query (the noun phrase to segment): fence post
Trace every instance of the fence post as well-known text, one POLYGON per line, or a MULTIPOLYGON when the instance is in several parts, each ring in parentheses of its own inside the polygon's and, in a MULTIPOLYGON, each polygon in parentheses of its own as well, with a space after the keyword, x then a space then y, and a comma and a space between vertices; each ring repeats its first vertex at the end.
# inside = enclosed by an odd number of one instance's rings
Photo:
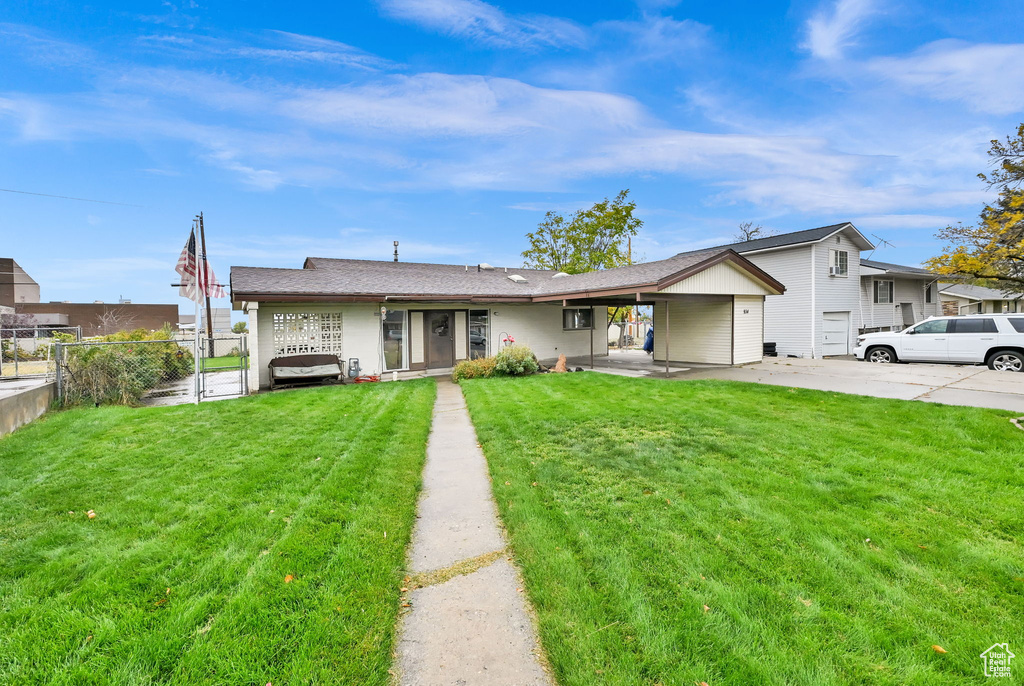
POLYGON ((17 334, 17 329, 15 329, 13 333, 13 345, 14 363, 15 371, 14 373, 15 377, 19 377, 19 369, 18 348, 19 346, 17 334))
POLYGON ((58 341, 55 344, 54 356, 56 368, 56 391, 58 403, 62 405, 63 403, 63 375, 62 364, 63 356, 62 343, 58 341))

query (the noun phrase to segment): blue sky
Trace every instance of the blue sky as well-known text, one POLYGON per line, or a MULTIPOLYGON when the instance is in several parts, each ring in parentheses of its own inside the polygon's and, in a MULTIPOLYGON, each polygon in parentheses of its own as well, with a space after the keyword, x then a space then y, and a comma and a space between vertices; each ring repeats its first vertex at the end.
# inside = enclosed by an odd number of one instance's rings
POLYGON ((0 254, 16 258, 41 284, 43 300, 181 302, 169 284, 194 213, 204 211, 213 268, 226 282, 230 265, 300 267, 305 255, 389 259, 396 239, 403 260, 514 265, 545 210, 572 211, 628 187, 645 224, 634 251, 648 260, 731 240, 738 223, 750 220, 782 233, 846 220, 893 245, 876 251, 875 258, 915 265, 939 250, 933 234, 949 222, 972 221, 991 194, 975 176, 988 168, 988 140, 1010 134, 1024 116, 1024 13, 1018 0, 985 2, 838 0, 784 3, 640 2, 485 3, 479 0, 390 0, 313 3, 126 2, 91 5, 36 0, 0 6, 0 188, 109 201, 105 204, 0 192, 0 254))

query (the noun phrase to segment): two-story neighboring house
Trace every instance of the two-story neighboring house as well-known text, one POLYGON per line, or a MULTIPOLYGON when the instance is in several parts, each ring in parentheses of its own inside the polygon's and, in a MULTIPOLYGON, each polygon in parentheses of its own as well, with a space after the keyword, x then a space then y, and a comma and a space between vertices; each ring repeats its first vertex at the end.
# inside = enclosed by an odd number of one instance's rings
POLYGON ((881 331, 901 330, 926 318, 942 314, 939 294, 938 276, 924 269, 864 259, 860 260, 862 333, 881 331))
POLYGON ((923 269, 860 259, 861 251, 874 249, 874 245, 853 224, 846 222, 823 227, 772 236, 720 247, 733 249, 787 286, 786 295, 766 300, 764 320, 764 341, 775 343, 778 356, 818 357, 851 354, 858 333, 899 328, 940 312, 934 275, 923 269))
POLYGON ((860 304, 860 251, 873 249, 874 245, 849 222, 812 229, 782 234, 724 246, 734 250, 787 286, 785 295, 771 299, 765 304, 764 325, 764 342, 774 342, 779 356, 820 357, 827 355, 846 355, 852 352, 855 336, 861 327, 860 304))

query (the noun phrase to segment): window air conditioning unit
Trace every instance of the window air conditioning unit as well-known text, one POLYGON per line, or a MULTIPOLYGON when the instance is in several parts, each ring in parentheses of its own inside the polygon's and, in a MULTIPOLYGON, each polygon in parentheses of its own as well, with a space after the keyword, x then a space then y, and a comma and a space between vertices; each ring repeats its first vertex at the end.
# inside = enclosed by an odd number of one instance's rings
POLYGON ((833 266, 829 268, 829 275, 832 276, 837 276, 841 275, 841 271, 839 267, 833 266))

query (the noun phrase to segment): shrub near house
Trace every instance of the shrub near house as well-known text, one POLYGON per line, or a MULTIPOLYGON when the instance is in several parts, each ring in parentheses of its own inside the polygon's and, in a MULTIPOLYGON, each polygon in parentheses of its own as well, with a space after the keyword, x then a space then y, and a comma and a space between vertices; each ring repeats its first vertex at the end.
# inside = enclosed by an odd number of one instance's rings
POLYGON ((491 357, 466 360, 458 363, 454 369, 452 375, 453 381, 457 382, 464 379, 483 378, 488 378, 492 376, 521 376, 535 373, 540 369, 536 357, 530 348, 524 345, 512 345, 501 349, 497 354, 491 357))

